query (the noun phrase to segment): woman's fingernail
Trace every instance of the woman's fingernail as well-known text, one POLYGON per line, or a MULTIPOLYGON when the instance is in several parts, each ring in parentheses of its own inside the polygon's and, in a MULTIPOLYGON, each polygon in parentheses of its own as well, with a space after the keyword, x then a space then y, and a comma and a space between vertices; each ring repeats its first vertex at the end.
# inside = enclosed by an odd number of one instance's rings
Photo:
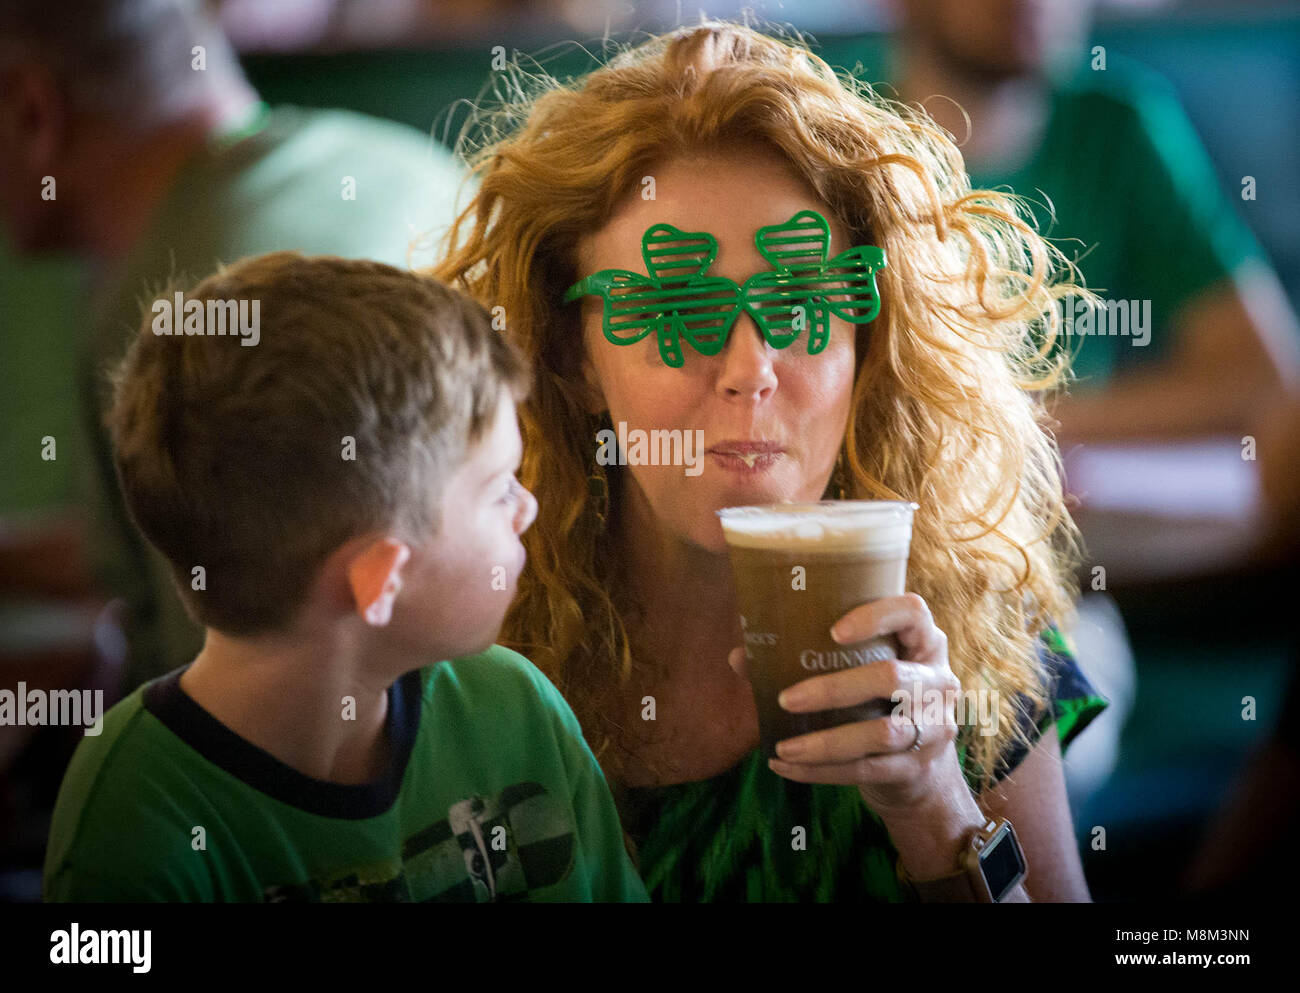
POLYGON ((776 748, 779 758, 786 760, 793 760, 798 758, 805 751, 805 747, 803 743, 796 739, 782 741, 777 743, 776 748))
POLYGON ((831 627, 830 634, 832 639, 838 643, 843 643, 838 625, 836 625, 831 627))
POLYGON ((786 689, 778 695, 778 704, 783 708, 788 709, 799 706, 803 701, 804 694, 800 691, 795 689, 786 689))

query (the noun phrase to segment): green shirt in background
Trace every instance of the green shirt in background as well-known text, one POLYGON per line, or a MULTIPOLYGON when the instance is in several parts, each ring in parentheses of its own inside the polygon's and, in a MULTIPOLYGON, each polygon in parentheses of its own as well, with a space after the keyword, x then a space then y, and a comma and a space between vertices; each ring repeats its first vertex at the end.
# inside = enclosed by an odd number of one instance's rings
MULTIPOLYGON (((95 305, 94 329, 81 368, 80 392, 91 457, 88 486, 97 571, 110 592, 127 599, 128 688, 189 662, 201 646, 201 629, 185 614, 163 559, 143 542, 128 518, 116 482, 109 443, 99 421, 108 401, 106 370, 119 360, 160 288, 175 277, 189 287, 224 263, 276 250, 368 258, 404 267, 412 240, 448 227, 463 171, 449 151, 407 127, 349 112, 264 107, 243 131, 217 138, 184 167, 109 291, 95 305)), ((433 256, 421 246, 415 262, 429 261, 433 256)))
POLYGON ((39 259, 19 259, 0 231, 0 371, 5 386, 0 392, 0 493, 0 512, 8 521, 39 520, 45 515, 63 510, 75 499, 76 468, 86 462, 75 399, 76 351, 70 340, 82 313, 78 302, 84 287, 84 271, 73 259, 48 253, 39 259), (46 439, 53 439, 53 449, 47 447, 46 439))
POLYGON ((1113 55, 1104 71, 1087 69, 1053 88, 1044 136, 1038 149, 1017 169, 998 172, 971 169, 974 188, 1009 188, 1030 200, 1041 230, 1069 258, 1077 261, 1089 288, 1107 300, 1150 301, 1151 326, 1148 345, 1136 347, 1134 335, 1078 335, 1069 342, 1077 351, 1074 367, 1083 387, 1099 386, 1116 373, 1168 354, 1179 328, 1175 320, 1181 307, 1198 293, 1231 276, 1245 261, 1264 258, 1259 244, 1231 206, 1205 150, 1169 84, 1156 75, 1113 55))
POLYGON ((105 715, 102 734, 82 741, 64 779, 54 814, 46 857, 45 898, 51 901, 574 901, 645 902, 647 892, 628 857, 612 796, 573 714, 554 686, 527 659, 498 645, 477 656, 430 665, 401 678, 389 692, 390 766, 383 779, 362 786, 324 782, 301 774, 227 729, 182 691, 179 670, 136 690, 105 715))

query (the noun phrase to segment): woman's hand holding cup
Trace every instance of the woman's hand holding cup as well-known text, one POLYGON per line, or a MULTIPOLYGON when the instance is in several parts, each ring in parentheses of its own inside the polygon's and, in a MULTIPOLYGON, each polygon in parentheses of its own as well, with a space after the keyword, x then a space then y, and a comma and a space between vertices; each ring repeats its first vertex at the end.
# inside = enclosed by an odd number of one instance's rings
MULTIPOLYGON (((851 609, 831 628, 833 641, 846 645, 894 635, 905 658, 886 658, 808 678, 785 689, 777 699, 782 709, 794 713, 809 713, 876 703, 881 716, 785 739, 777 744, 778 758, 769 760, 771 770, 793 781, 858 786, 865 802, 880 815, 925 805, 944 795, 961 777, 954 744, 957 732, 956 699, 962 687, 949 666, 947 636, 936 625, 926 602, 915 592, 876 600, 851 609), (936 708, 925 703, 942 699, 942 723, 934 722, 936 708)), ((729 662, 740 674, 749 675, 743 646, 730 653, 729 662)))

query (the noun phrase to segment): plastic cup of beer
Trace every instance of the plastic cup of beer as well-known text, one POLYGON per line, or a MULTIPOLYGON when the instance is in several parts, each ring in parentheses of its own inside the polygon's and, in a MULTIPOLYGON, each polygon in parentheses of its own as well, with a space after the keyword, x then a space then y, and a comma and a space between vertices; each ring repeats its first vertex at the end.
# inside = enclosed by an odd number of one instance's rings
POLYGON ((724 508, 719 512, 735 582, 749 672, 759 719, 761 746, 766 757, 776 757, 775 744, 781 740, 845 724, 889 715, 893 705, 888 699, 869 701, 861 705, 810 713, 792 713, 781 708, 776 699, 785 688, 812 677, 900 655, 901 647, 893 634, 852 644, 837 644, 829 630, 849 610, 866 602, 904 594, 915 503, 896 501, 821 501, 724 508))

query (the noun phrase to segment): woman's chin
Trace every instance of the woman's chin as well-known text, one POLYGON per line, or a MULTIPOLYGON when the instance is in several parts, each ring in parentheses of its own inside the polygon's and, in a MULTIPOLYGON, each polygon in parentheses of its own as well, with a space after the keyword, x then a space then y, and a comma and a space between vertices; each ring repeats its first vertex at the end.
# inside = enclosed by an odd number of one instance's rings
POLYGON ((776 485, 760 486, 730 487, 723 491, 717 504, 717 508, 743 506, 755 506, 806 500, 798 487, 776 485))
POLYGON ((719 525, 716 534, 691 535, 695 544, 704 551, 717 555, 723 555, 727 553, 727 546, 719 525))

